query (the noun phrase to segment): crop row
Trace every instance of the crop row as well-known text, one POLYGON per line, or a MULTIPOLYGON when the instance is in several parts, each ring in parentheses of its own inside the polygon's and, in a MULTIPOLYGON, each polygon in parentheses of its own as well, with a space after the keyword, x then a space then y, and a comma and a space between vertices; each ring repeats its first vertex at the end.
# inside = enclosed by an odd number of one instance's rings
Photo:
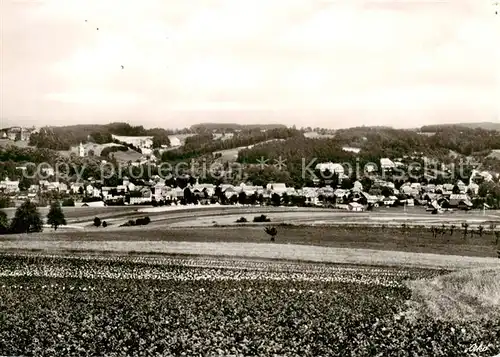
MULTIPOLYGON (((108 259, 95 259, 54 255, 50 256, 37 255, 27 256, 3 255, 0 260, 0 276, 35 276, 46 277, 132 279, 174 280, 178 281, 197 280, 269 280, 278 281, 282 280, 301 281, 352 282, 385 286, 401 286, 403 280, 410 278, 410 270, 372 267, 350 267, 335 265, 314 266, 313 264, 287 264, 271 262, 226 260, 213 260, 188 259, 169 257, 152 259, 123 257, 108 257, 108 259)), ((411 271, 413 278, 429 275, 436 272, 419 271, 411 271)))

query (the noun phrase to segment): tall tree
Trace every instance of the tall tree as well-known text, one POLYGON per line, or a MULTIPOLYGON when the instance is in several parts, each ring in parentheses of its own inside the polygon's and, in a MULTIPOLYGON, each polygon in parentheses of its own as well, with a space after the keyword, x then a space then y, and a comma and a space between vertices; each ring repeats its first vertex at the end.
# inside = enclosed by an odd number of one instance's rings
POLYGON ((8 231, 8 219, 6 214, 4 211, 0 211, 0 234, 6 234, 8 231))
POLYGON ((58 226, 62 225, 66 225, 66 222, 64 214, 58 201, 55 201, 51 204, 49 212, 47 216, 47 223, 51 225, 54 229, 55 230, 57 230, 58 226))
POLYGON ((35 204, 29 200, 26 200, 16 211, 15 215, 11 223, 11 231, 14 233, 22 233, 41 232, 43 229, 43 222, 40 216, 40 214, 35 204))
POLYGON ((247 202, 247 196, 245 192, 243 191, 241 191, 238 196, 238 203, 242 205, 246 204, 247 202))
POLYGON ((279 194, 275 193, 273 193, 271 197, 271 201, 274 206, 280 206, 281 202, 281 196, 279 194))

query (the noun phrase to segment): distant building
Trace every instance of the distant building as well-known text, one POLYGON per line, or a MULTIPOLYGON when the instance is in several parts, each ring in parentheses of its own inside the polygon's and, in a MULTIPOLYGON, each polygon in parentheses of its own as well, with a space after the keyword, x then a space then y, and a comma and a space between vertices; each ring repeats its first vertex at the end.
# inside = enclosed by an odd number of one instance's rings
POLYGON ((395 168, 395 166, 394 162, 387 158, 381 158, 380 161, 380 163, 382 170, 391 170, 395 168))
POLYGON ((352 152, 356 154, 357 154, 362 150, 359 148, 346 146, 341 148, 343 149, 341 150, 348 152, 352 152))
POLYGON ((20 191, 19 188, 19 181, 11 181, 7 176, 6 179, 1 181, 0 182, 0 190, 4 190, 4 192, 9 193, 15 193, 20 191))
POLYGON ((112 135, 113 140, 117 140, 117 141, 126 143, 132 145, 141 149, 151 149, 153 145, 153 136, 124 136, 112 135))
POLYGON ((24 141, 28 141, 31 135, 31 133, 35 132, 35 128, 12 127, 7 129, 2 130, 2 132, 1 137, 4 139, 8 139, 13 141, 17 140, 24 141))
POLYGON ((180 139, 178 137, 174 136, 169 136, 170 146, 171 147, 180 147, 182 145, 180 139))
POLYGON ((280 195, 288 191, 287 190, 286 184, 282 183, 268 183, 266 187, 267 190, 273 193, 276 193, 280 195))
POLYGON ((364 207, 364 206, 356 202, 352 202, 348 204, 348 208, 350 211, 354 211, 359 212, 363 211, 364 207))
POLYGON ((78 151, 79 155, 79 157, 84 157, 85 155, 85 149, 82 143, 80 142, 78 151))

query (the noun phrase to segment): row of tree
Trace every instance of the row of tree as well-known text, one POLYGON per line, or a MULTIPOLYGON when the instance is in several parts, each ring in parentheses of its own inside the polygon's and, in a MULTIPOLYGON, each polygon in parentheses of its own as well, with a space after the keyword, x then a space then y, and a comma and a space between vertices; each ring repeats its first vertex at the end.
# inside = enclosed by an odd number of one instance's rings
MULTIPOLYGON (((43 231, 43 220, 37 207, 33 202, 27 200, 18 207, 12 220, 9 222, 7 215, 4 211, 0 211, 0 234, 17 233, 30 233, 43 231)), ((59 202, 56 201, 51 204, 49 212, 47 215, 47 223, 55 230, 62 225, 66 225, 65 217, 60 205, 59 202)))

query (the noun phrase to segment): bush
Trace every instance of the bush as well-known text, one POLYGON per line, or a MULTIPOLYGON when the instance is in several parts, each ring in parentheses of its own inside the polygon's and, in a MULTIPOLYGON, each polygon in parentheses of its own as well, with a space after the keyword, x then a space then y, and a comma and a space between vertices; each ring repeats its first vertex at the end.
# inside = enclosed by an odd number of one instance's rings
POLYGON ((106 228, 108 224, 106 223, 108 222, 104 221, 102 223, 102 227, 106 228))
POLYGON ((64 207, 68 207, 72 206, 71 207, 75 206, 75 203, 73 199, 71 198, 67 198, 69 199, 64 199, 61 204, 64 207))
POLYGON ((96 217, 95 216, 93 223, 95 227, 97 227, 101 226, 101 222, 100 218, 96 217))
POLYGON ((150 223, 151 221, 149 217, 147 216, 143 218, 139 218, 135 221, 135 225, 146 225, 150 223))
POLYGON ((129 220, 128 222, 121 225, 119 226, 122 227, 138 226, 150 224, 151 220, 149 216, 147 216, 143 218, 139 218, 134 221, 135 220, 129 220))
POLYGON ((254 217, 253 222, 269 222, 271 221, 269 217, 268 219, 266 215, 262 215, 254 217))
POLYGON ((245 217, 241 217, 235 221, 237 222, 235 223, 243 223, 248 222, 246 218, 245 217))

